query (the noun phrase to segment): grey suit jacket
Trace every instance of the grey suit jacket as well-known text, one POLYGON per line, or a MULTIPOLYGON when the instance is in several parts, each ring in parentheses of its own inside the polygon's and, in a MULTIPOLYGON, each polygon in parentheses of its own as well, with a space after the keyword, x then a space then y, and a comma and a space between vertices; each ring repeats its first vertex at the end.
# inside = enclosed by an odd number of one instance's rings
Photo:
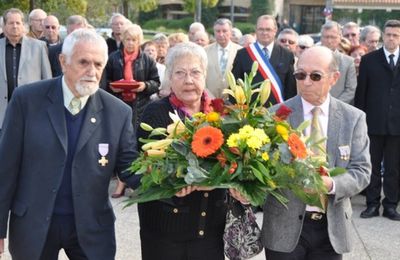
MULTIPOLYGON (((45 242, 54 209, 55 200, 62 181, 67 156, 68 142, 61 81, 61 77, 38 82, 17 88, 9 104, 0 138, 0 156, 2 164, 0 168, 0 238, 6 237, 8 216, 10 212, 9 233, 9 249, 14 260, 38 260, 45 242)), ((120 178, 132 186, 137 177, 124 171, 136 157, 136 140, 131 122, 133 112, 126 104, 101 89, 90 97, 86 105, 86 112, 72 164, 71 176, 75 223, 79 242, 88 259, 99 260, 113 260, 115 255, 114 215, 108 194, 109 183, 114 171, 118 173, 120 178), (101 157, 99 151, 99 143, 109 144, 109 149, 107 154, 108 164, 101 166, 98 161, 101 157)))
MULTIPOLYGON (((44 79, 48 79, 52 78, 52 74, 48 57, 46 43, 42 41, 30 38, 25 35, 22 39, 20 59, 18 71, 18 76, 17 80, 18 86, 24 85, 30 83, 44 79)), ((6 108, 9 101, 8 98, 8 93, 6 69, 6 55, 5 48, 7 39, 3 38, 0 41, 0 129, 2 128, 2 124, 4 117, 6 108)))
POLYGON ((335 85, 331 87, 330 93, 332 96, 348 104, 354 104, 354 98, 357 85, 357 78, 354 61, 352 57, 345 55, 336 50, 333 54, 338 64, 339 68, 340 76, 338 80, 335 85))
MULTIPOLYGON (((331 97, 328 125, 327 144, 327 151, 329 158, 329 166, 346 168, 347 172, 341 175, 334 177, 335 187, 335 194, 328 196, 328 202, 327 213, 329 238, 335 251, 340 254, 350 251, 352 246, 351 221, 352 210, 350 201, 350 197, 358 193, 369 184, 371 167, 369 149, 369 140, 367 134, 367 130, 365 114, 361 111, 336 99, 331 97), (341 159, 339 147, 347 145, 350 149, 350 160, 341 159)), ((306 205, 296 197, 289 191, 284 191, 284 195, 289 199, 287 209, 272 197, 267 198, 264 208, 264 214, 262 238, 265 247, 272 250, 282 252, 289 252, 293 251, 298 243, 303 223, 306 205)), ((283 103, 293 110, 288 120, 291 125, 296 128, 300 123, 304 121, 302 102, 299 95, 283 103)), ((272 108, 276 109, 280 106, 277 105, 272 108)))
MULTIPOLYGON (((218 46, 219 46, 216 42, 205 47, 207 55, 208 61, 206 83, 206 87, 212 96, 216 98, 221 98, 223 90, 228 87, 228 83, 226 82, 225 75, 221 72, 218 57, 218 46)), ((231 42, 228 49, 228 59, 226 68, 226 72, 231 71, 233 62, 236 55, 237 51, 243 47, 233 42, 231 42)))

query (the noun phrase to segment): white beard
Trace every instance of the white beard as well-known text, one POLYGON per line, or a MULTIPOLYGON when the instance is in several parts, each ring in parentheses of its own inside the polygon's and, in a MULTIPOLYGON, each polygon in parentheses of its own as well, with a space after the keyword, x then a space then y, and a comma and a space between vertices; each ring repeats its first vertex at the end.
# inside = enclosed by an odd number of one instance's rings
POLYGON ((75 88, 79 95, 83 97, 84 96, 89 96, 95 93, 99 88, 98 84, 94 83, 89 83, 85 82, 84 84, 81 83, 85 80, 88 80, 88 78, 82 78, 78 83, 77 81, 75 88))

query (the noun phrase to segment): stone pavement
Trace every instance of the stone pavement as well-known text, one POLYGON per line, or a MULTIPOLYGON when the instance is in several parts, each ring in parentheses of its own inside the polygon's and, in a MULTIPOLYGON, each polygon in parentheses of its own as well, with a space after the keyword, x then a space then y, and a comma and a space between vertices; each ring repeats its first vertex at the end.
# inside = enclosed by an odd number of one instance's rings
MULTIPOLYGON (((382 217, 377 217, 369 219, 362 219, 359 217, 360 213, 364 208, 364 204, 365 198, 359 194, 352 199, 353 211, 353 229, 351 232, 355 233, 356 241, 354 249, 351 253, 344 255, 344 260, 400 260, 400 222, 392 221, 382 217)), ((117 248, 116 260, 141 260, 140 250, 139 225, 136 205, 123 209, 124 201, 126 198, 112 199, 112 203, 117 217, 116 224, 117 248)), ((251 259, 258 260, 265 260, 264 252, 251 259)), ((58 260, 66 260, 68 259, 62 251, 58 260)), ((6 253, 2 260, 11 260, 6 248, 6 253)), ((257 212, 257 218, 260 223, 262 222, 262 214, 257 212)), ((111 193, 116 183, 112 182, 110 186, 111 193)))

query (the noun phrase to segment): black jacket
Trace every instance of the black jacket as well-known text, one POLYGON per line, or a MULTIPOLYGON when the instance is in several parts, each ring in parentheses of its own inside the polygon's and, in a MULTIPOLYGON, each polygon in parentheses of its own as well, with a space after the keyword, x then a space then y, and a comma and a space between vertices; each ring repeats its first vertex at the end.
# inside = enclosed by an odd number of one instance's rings
MULTIPOLYGON (((158 92, 160 83, 158 72, 155 61, 144 53, 140 52, 133 65, 132 65, 134 72, 133 78, 137 81, 145 82, 146 87, 144 91, 137 93, 136 99, 132 102, 126 103, 131 106, 133 111, 133 119, 134 127, 136 127, 144 108, 150 100, 151 95, 158 92)), ((117 50, 110 55, 107 64, 103 73, 103 77, 101 87, 116 96, 122 99, 121 94, 114 93, 109 87, 110 82, 120 80, 124 78, 123 74, 124 68, 123 50, 117 50)))
MULTIPOLYGON (((293 75, 294 69, 293 65, 294 63, 294 57, 292 53, 288 50, 282 47, 275 43, 273 49, 271 56, 269 60, 274 69, 278 76, 283 86, 282 94, 285 101, 286 100, 296 95, 297 93, 296 88, 296 84, 295 79, 293 75)), ((232 73, 236 79, 244 79, 244 75, 245 73, 249 74, 251 70, 253 62, 246 49, 247 48, 239 49, 233 63, 232 73)), ((264 79, 259 72, 258 72, 254 78, 252 84, 258 83, 263 81, 264 79)), ((277 103, 277 102, 271 92, 271 95, 265 105, 273 105, 277 103)))
POLYGON ((365 112, 367 117, 368 133, 372 135, 400 135, 400 69, 398 61, 394 71, 392 71, 385 56, 383 48, 381 48, 363 56, 360 64, 358 80, 355 97, 355 106, 365 112))

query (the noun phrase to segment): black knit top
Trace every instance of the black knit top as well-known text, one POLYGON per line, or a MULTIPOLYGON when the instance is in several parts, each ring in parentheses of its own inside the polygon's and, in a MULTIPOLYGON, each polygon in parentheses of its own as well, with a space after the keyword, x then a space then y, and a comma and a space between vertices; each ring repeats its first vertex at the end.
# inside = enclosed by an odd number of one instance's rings
MULTIPOLYGON (((176 197, 166 200, 143 203, 138 205, 141 234, 152 235, 158 238, 165 238, 178 241, 190 240, 207 236, 220 236, 222 242, 222 237, 225 224, 226 211, 225 198, 226 191, 222 189, 218 189, 208 192, 196 191, 184 197, 180 198, 176 197)), ((169 112, 174 112, 168 98, 164 98, 148 105, 145 109, 141 121, 146 123, 154 127, 165 127, 172 123, 172 121, 169 116, 169 112)), ((137 138, 147 138, 148 132, 138 128, 137 133, 137 138)))

